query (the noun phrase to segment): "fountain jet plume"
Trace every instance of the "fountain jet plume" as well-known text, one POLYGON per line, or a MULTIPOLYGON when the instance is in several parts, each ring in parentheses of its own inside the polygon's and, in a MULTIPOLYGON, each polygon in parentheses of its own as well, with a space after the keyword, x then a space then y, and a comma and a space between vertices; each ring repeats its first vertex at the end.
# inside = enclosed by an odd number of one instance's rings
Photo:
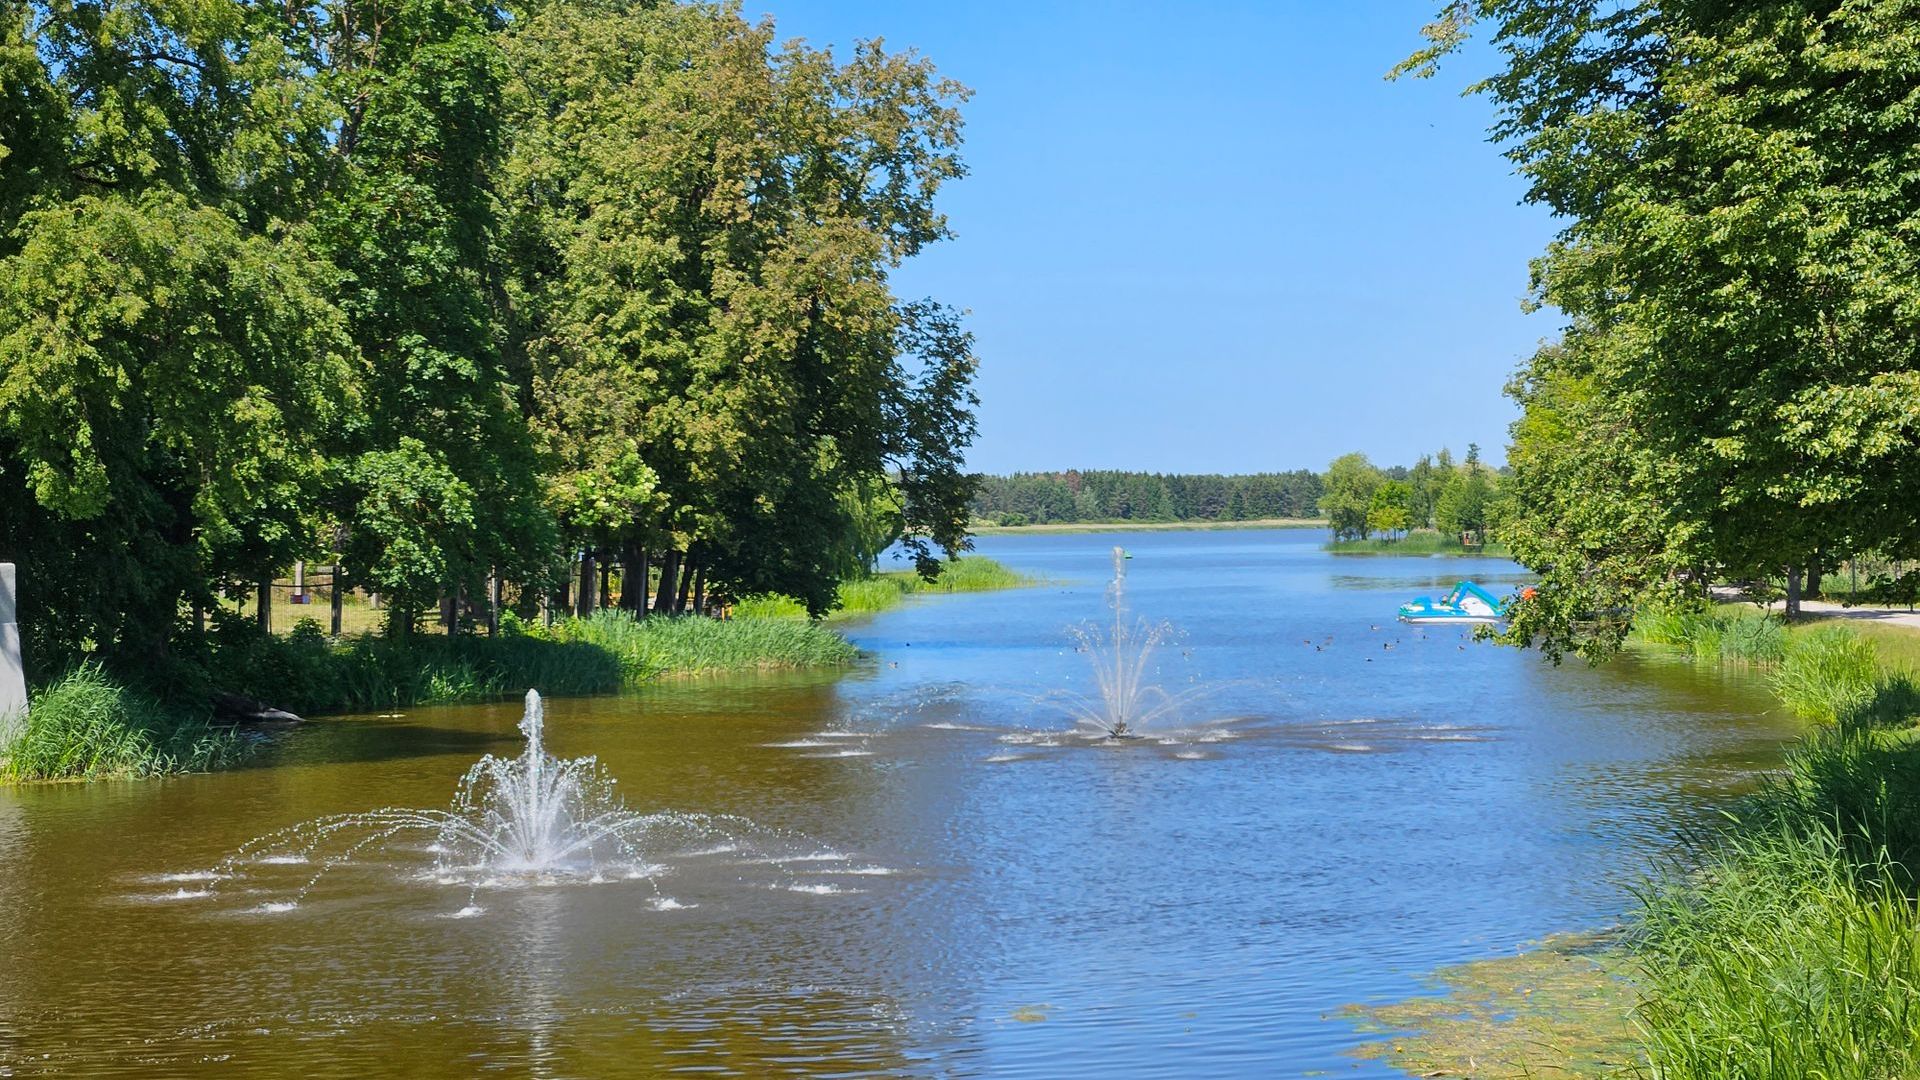
POLYGON ((1172 624, 1133 617, 1127 605, 1126 551, 1116 545, 1112 553, 1113 577, 1105 593, 1112 613, 1110 629, 1082 625, 1072 631, 1080 650, 1089 656, 1097 697, 1058 690, 1047 697, 1066 709, 1080 727, 1105 738, 1130 739, 1179 719, 1183 706, 1199 695, 1199 688, 1172 693, 1152 682, 1154 652, 1173 632, 1172 624))
POLYGON ((448 809, 389 808, 318 818, 248 841, 206 875, 212 881, 256 877, 270 866, 296 867, 306 880, 286 901, 264 904, 264 910, 283 911, 296 907, 329 874, 375 853, 397 856, 423 850, 433 856, 433 868, 416 876, 438 884, 468 886, 469 904, 482 887, 655 878, 663 868, 643 857, 643 850, 682 857, 729 854, 788 878, 784 863, 803 856, 779 851, 788 846, 774 838, 771 851, 757 841, 766 833, 741 818, 679 813, 639 813, 627 807, 595 757, 561 759, 548 754, 544 746, 544 706, 537 692, 529 690, 519 729, 526 739, 521 753, 514 757, 484 756, 466 772, 448 809))

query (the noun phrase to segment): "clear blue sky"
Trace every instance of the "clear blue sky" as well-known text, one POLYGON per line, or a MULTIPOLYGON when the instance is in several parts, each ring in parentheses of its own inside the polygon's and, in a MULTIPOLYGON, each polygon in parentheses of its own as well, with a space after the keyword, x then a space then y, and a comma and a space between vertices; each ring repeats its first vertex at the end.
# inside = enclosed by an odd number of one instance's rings
POLYGON ((1077 467, 1239 472, 1322 466, 1336 454, 1360 449, 1382 464, 1410 463, 1420 452, 1478 442, 1498 462, 1514 410, 1500 391, 1519 360, 1559 326, 1553 313, 1522 314, 1528 263, 1555 230, 1545 211, 1517 204, 1524 187, 1485 135, 1492 106, 1458 91, 1490 62, 1482 50, 1428 81, 1383 82, 1382 73, 1419 44, 1417 29, 1439 6, 1437 0, 1352 2, 916 4, 897 0, 744 0, 747 17, 773 16, 780 36, 836 47, 878 36, 894 49, 913 47, 976 92, 965 109, 968 176, 942 195, 958 238, 931 248, 895 278, 902 296, 930 295, 968 310, 980 357, 980 433, 969 464, 987 472, 1077 467))

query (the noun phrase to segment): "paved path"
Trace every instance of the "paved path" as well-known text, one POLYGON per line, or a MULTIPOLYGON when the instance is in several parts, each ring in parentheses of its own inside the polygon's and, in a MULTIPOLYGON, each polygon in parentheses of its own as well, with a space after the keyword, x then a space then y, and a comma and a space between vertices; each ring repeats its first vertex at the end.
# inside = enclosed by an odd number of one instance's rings
MULTIPOLYGON (((1835 602, 1816 600, 1803 600, 1801 606, 1803 614, 1827 618, 1859 619, 1920 630, 1920 611, 1910 611, 1903 607, 1861 606, 1847 607, 1835 602)), ((1745 602, 1746 598, 1739 590, 1727 587, 1717 587, 1712 590, 1715 599, 1722 602, 1745 602)))

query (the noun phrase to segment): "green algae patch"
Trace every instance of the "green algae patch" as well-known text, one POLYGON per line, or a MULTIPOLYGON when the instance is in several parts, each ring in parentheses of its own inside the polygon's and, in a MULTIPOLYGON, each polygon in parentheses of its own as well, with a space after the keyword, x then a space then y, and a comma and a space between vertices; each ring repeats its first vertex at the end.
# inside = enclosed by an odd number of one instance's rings
POLYGON ((1383 1037, 1354 1049, 1354 1056, 1383 1062, 1418 1077, 1503 1078, 1536 1077, 1605 1077, 1621 1075, 1644 1061, 1631 1015, 1637 998, 1628 977, 1630 964, 1613 935, 1554 935, 1523 952, 1440 969, 1430 979, 1441 994, 1385 1004, 1350 1004, 1337 1013, 1365 1033, 1383 1037))

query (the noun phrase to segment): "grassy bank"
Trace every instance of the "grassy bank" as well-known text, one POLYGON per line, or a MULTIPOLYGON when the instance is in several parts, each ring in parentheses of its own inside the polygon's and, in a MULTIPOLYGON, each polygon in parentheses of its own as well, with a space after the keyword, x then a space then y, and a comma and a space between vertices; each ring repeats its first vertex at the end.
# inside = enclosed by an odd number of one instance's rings
POLYGON ((1339 554, 1440 555, 1466 555, 1508 558, 1508 550, 1504 545, 1492 542, 1477 546, 1462 545, 1458 537, 1429 530, 1417 530, 1397 539, 1376 538, 1330 541, 1323 547, 1326 551, 1339 554))
POLYGON ((1363 1051, 1419 1073, 1519 1076, 1554 1074, 1675 1080, 1888 1080, 1920 1074, 1920 888, 1920 694, 1914 692, 1920 633, 1897 627, 1786 622, 1748 608, 1726 606, 1642 613, 1634 636, 1645 644, 1682 650, 1702 662, 1749 666, 1762 675, 1785 707, 1816 724, 1782 766, 1716 828, 1691 838, 1662 871, 1639 886, 1640 908, 1614 944, 1574 965, 1547 948, 1518 960, 1496 960, 1443 973, 1452 995, 1353 1010, 1364 1026, 1397 1035, 1363 1051))
POLYGON ((17 740, 0 750, 0 780, 86 779, 149 776, 214 769, 230 765, 245 755, 245 741, 231 730, 211 726, 206 715, 165 708, 155 700, 128 690, 106 676, 97 666, 84 665, 31 694, 26 724, 17 740))
POLYGON ((1685 650, 1698 659, 1763 668, 1775 694, 1792 712, 1820 724, 1724 829, 1692 846, 1669 874, 1649 884, 1631 952, 1640 972, 1640 1018, 1649 1070, 1667 1080, 1749 1077, 1883 1078, 1920 1075, 1920 916, 1915 907, 1915 870, 1920 868, 1920 744, 1913 724, 1920 713, 1915 664, 1920 658, 1920 635, 1904 628, 1843 625, 1836 621, 1793 624, 1744 608, 1725 606, 1709 610, 1653 613, 1637 622, 1636 636, 1685 650))
MULTIPOLYGON (((33 694, 26 733, 11 747, 0 747, 0 779, 71 779, 197 771, 228 766, 243 756, 251 741, 210 723, 206 704, 213 689, 235 693, 306 716, 379 711, 422 705, 471 703, 515 696, 532 686, 553 697, 605 693, 669 677, 715 673, 843 667, 856 661, 859 652, 842 636, 784 598, 741 603, 732 619, 656 616, 642 619, 616 609, 546 625, 507 618, 498 637, 420 633, 401 639, 366 633, 331 639, 314 620, 303 620, 287 634, 262 634, 250 619, 216 618, 198 654, 174 657, 137 687, 113 680, 97 666, 84 666, 33 694)), ((840 615, 866 614, 892 607, 911 594, 991 590, 1033 584, 1032 580, 988 558, 957 559, 932 583, 909 573, 890 573, 842 585, 840 615)))
POLYGON ((223 768, 242 759, 251 741, 209 721, 208 692, 218 687, 306 716, 477 702, 516 696, 532 686, 553 697, 603 693, 679 675, 846 666, 857 658, 857 649, 828 627, 803 620, 764 619, 646 618, 611 610, 553 625, 511 625, 500 637, 417 635, 404 640, 365 634, 333 641, 309 623, 288 636, 264 635, 245 623, 232 622, 211 632, 204 655, 180 660, 142 687, 128 687, 89 663, 32 694, 25 733, 12 746, 0 747, 0 780, 33 780, 145 776, 223 768))
POLYGON ((1631 952, 1641 972, 1640 1018, 1650 1070, 1667 1080, 1718 1080, 1737 1077, 1887 1078, 1920 1075, 1920 914, 1916 914, 1913 872, 1920 856, 1920 750, 1911 733, 1850 720, 1816 732, 1791 755, 1786 768, 1718 835, 1698 845, 1675 873, 1649 886, 1631 952))
MULTIPOLYGON (((990 591, 1031 586, 1039 581, 983 556, 966 556, 947 563, 939 577, 930 582, 909 571, 887 572, 840 584, 837 608, 828 616, 832 620, 873 614, 899 605, 913 595, 990 591)), ((735 620, 796 620, 806 618, 804 606, 786 597, 770 596, 743 600, 734 607, 735 620)))

